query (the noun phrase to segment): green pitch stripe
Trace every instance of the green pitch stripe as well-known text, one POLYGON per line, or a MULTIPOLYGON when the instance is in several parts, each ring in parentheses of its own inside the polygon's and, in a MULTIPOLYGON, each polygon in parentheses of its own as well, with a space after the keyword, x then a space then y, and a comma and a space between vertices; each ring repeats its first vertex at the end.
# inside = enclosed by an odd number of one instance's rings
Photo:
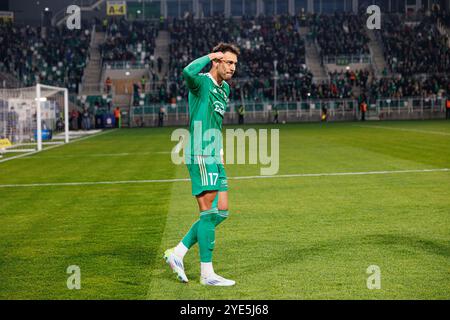
MULTIPOLYGON (((165 221, 159 243, 159 248, 157 252, 157 256, 153 263, 147 268, 149 281, 147 288, 146 299, 150 300, 157 299, 165 299, 164 294, 165 290, 170 290, 174 288, 173 284, 184 285, 179 283, 167 264, 162 259, 164 251, 177 245, 193 223, 198 219, 198 207, 190 192, 190 185, 174 183, 167 185, 172 187, 167 191, 171 198, 167 202, 167 212, 165 221)), ((185 173, 186 169, 184 166, 176 166, 176 172, 175 176, 179 176, 185 173)), ((188 254, 192 258, 197 255, 195 248, 188 254)), ((188 278, 193 275, 192 265, 187 273, 188 278)), ((184 289, 177 286, 178 289, 184 289)))
MULTIPOLYGON (((128 185, 106 185, 92 186, 88 189, 84 186, 73 186, 69 188, 41 188, 27 192, 15 189, 0 189, 0 299, 145 299, 150 280, 148 266, 159 260, 158 252, 164 232, 171 195, 171 184, 155 185, 128 185), (81 271, 81 290, 69 290, 66 283, 69 276, 66 271, 70 265, 79 266, 81 271)), ((166 177, 174 178, 175 168, 167 163, 166 155, 154 155, 151 161, 121 161, 116 158, 106 158, 99 161, 86 160, 81 156, 77 159, 51 159, 43 161, 11 162, 3 164, 0 170, 7 177, 21 181, 52 175, 52 179, 63 181, 70 175, 84 180, 97 176, 115 176, 120 179, 129 175, 139 176, 144 172, 153 172, 162 168, 166 177)), ((49 151, 48 154, 61 155, 96 153, 109 153, 118 149, 126 153, 164 151, 166 133, 154 131, 156 142, 149 146, 146 131, 117 132, 49 151)))

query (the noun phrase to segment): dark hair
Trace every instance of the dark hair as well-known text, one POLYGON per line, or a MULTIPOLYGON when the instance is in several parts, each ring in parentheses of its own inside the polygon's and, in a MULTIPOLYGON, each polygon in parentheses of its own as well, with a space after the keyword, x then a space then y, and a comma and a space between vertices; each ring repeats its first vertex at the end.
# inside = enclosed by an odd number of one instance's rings
POLYGON ((233 44, 221 42, 213 48, 212 52, 224 52, 222 53, 229 52, 233 53, 237 56, 241 55, 240 54, 240 51, 238 47, 233 44))

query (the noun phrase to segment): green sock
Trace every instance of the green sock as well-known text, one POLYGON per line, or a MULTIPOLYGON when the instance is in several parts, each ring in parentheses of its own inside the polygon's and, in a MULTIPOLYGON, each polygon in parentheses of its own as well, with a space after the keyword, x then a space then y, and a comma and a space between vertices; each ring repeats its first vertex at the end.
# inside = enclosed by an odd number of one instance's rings
POLYGON ((217 215, 216 216, 215 222, 215 226, 217 226, 221 223, 226 219, 228 218, 228 210, 219 210, 217 215))
POLYGON ((218 212, 217 207, 212 209, 200 212, 200 220, 198 225, 198 229, 197 236, 199 245, 200 257, 201 262, 212 262, 212 254, 215 244, 215 219, 218 212))
MULTIPOLYGON (((198 240, 197 236, 198 230, 198 226, 201 220, 197 220, 191 227, 187 234, 185 236, 182 240, 182 243, 189 249, 194 245, 196 244, 198 240)), ((219 196, 218 192, 212 204, 212 209, 217 208, 219 196)), ((222 222, 221 220, 219 223, 222 222)))
POLYGON ((182 242, 189 250, 196 242, 197 244, 197 240, 198 226, 200 222, 200 220, 197 220, 191 227, 187 234, 185 236, 182 240, 182 242))
MULTIPOLYGON (((201 220, 197 220, 191 227, 187 234, 186 234, 182 240, 182 243, 189 249, 194 245, 196 244, 198 240, 197 236, 198 230, 198 226, 201 220)), ((228 210, 219 210, 215 217, 214 223, 215 227, 219 225, 221 223, 226 219, 228 218, 228 210)))

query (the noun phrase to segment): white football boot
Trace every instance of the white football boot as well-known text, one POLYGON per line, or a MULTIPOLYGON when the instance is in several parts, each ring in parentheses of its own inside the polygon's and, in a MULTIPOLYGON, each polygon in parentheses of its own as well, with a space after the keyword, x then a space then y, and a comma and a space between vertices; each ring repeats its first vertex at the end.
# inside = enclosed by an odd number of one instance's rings
POLYGON ((185 273, 184 269, 183 260, 174 253, 174 248, 173 248, 166 250, 164 254, 164 258, 165 260, 169 265, 173 271, 173 272, 177 274, 177 279, 182 282, 187 283, 188 279, 185 273))
POLYGON ((227 279, 224 278, 216 274, 213 274, 206 277, 201 276, 200 281, 200 283, 204 285, 217 286, 231 286, 235 285, 235 281, 227 279))

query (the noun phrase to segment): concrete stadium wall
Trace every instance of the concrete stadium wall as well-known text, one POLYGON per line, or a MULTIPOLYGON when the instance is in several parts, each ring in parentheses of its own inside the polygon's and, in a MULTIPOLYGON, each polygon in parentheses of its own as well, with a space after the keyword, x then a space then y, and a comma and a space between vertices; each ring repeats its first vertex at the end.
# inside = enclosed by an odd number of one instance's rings
MULTIPOLYGON (((334 64, 325 64, 325 67, 328 72, 335 72, 333 71, 342 72, 340 71, 344 72, 347 71, 347 66, 342 66, 334 64)), ((366 63, 362 63, 354 64, 356 63, 352 63, 348 65, 350 67, 350 71, 361 70, 371 69, 371 64, 366 63)))
POLYGON ((441 119, 441 120, 445 119, 445 110, 418 110, 410 112, 403 110, 399 112, 395 111, 391 112, 385 111, 380 112, 379 116, 380 120, 434 120, 441 119))
POLYGON ((104 78, 109 77, 113 80, 121 80, 136 79, 140 80, 143 75, 148 76, 148 70, 144 69, 114 69, 106 68, 104 71, 104 78), (128 76, 127 77, 126 72, 130 72, 128 76))

